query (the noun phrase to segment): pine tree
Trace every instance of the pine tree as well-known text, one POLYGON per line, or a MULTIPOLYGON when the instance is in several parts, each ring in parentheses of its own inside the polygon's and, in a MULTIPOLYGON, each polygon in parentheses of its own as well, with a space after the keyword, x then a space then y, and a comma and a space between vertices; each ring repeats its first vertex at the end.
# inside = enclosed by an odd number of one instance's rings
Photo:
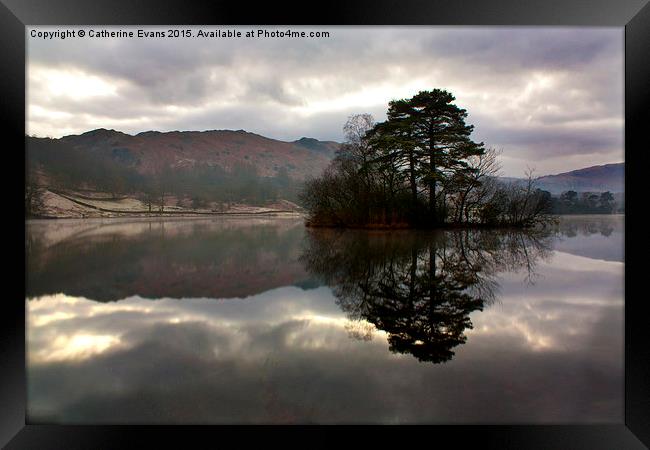
POLYGON ((409 99, 390 101, 387 116, 387 121, 378 125, 374 131, 375 136, 391 135, 393 141, 397 143, 395 148, 407 161, 412 194, 416 196, 415 179, 428 188, 428 203, 431 223, 435 224, 438 220, 436 212, 436 185, 458 171, 469 170, 466 160, 470 156, 484 154, 484 143, 475 143, 470 137, 474 127, 465 123, 467 112, 452 103, 456 98, 446 90, 435 89, 431 91, 422 91, 409 99))

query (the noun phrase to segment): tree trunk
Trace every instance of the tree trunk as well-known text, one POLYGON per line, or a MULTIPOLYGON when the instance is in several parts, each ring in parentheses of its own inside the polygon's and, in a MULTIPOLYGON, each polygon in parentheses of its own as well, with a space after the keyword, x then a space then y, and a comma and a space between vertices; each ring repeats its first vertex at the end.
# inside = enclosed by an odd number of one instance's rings
POLYGON ((414 304, 415 298, 415 292, 416 274, 418 258, 418 254, 414 245, 411 249, 411 264, 410 269, 409 292, 409 308, 412 309, 414 304))
POLYGON ((429 192, 429 207, 431 216, 431 220, 432 224, 436 224, 437 220, 435 200, 436 179, 435 176, 436 171, 435 152, 435 146, 433 136, 433 126, 434 125, 430 124, 429 129, 429 153, 430 165, 429 172, 430 170, 429 192))
POLYGON ((415 160, 414 155, 412 149, 409 154, 409 171, 410 181, 411 195, 414 208, 417 204, 417 189, 415 169, 415 160))
POLYGON ((461 200, 459 210, 459 222, 462 222, 463 218, 464 215, 467 223, 468 222, 467 217, 468 219, 468 215, 465 211, 466 204, 467 198, 471 189, 467 189, 467 190, 462 192, 461 195, 461 200))
POLYGON ((436 301, 436 291, 435 287, 436 281, 436 253, 437 247, 435 242, 429 243, 429 299, 430 317, 431 317, 436 301))

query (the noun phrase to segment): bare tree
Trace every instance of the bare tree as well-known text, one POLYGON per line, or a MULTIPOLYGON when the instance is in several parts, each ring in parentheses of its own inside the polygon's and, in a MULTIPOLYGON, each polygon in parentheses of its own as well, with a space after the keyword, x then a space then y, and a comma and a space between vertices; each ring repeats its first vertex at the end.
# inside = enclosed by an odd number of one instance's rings
POLYGON ((343 128, 345 139, 345 143, 356 148, 361 156, 368 150, 368 142, 366 137, 367 133, 375 124, 374 117, 370 114, 365 113, 363 114, 357 114, 349 116, 343 128))
POLYGON ((487 148, 483 154, 473 155, 467 158, 467 169, 460 171, 452 179, 453 193, 451 201, 455 210, 455 222, 466 222, 475 221, 478 215, 476 210, 488 200, 493 193, 495 186, 493 180, 500 175, 501 168, 501 164, 499 160, 502 151, 492 148, 487 148))
POLYGON ((509 224, 519 226, 529 226, 537 223, 546 224, 552 220, 550 213, 550 193, 540 190, 537 186, 537 179, 534 175, 534 168, 528 168, 525 173, 526 178, 523 183, 511 183, 500 190, 501 196, 505 201, 505 205, 503 221, 509 224))

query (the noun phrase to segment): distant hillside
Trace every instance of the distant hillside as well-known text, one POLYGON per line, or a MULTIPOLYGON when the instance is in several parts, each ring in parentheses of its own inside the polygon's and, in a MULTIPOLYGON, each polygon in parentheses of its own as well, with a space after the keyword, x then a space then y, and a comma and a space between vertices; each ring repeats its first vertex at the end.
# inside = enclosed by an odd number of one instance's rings
POLYGON ((294 144, 318 153, 330 159, 333 159, 337 150, 340 148, 340 144, 332 141, 320 141, 316 139, 312 138, 302 137, 301 139, 291 142, 294 144))
MULTIPOLYGON (((328 165, 340 147, 339 143, 306 137, 290 142, 279 141, 242 130, 179 131, 167 132, 148 131, 132 135, 113 130, 99 129, 77 135, 66 136, 59 139, 27 137, 28 187, 25 200, 28 217, 87 217, 98 215, 149 213, 153 212, 175 214, 190 212, 197 214, 235 212, 242 205, 277 210, 295 210, 306 178, 319 176, 328 165), (111 200, 111 205, 88 206, 83 198, 90 196, 93 202, 97 196, 111 200), (290 207, 280 206, 285 200, 290 207)), ((556 195, 569 190, 580 192, 612 192, 617 205, 623 205, 624 163, 591 167, 539 178, 537 186, 556 195)), ((520 182, 524 180, 513 178, 501 178, 508 182, 520 182)))
MULTIPOLYGON (((174 169, 190 169, 198 165, 218 166, 229 172, 238 164, 244 163, 256 168, 260 177, 275 177, 281 169, 294 179, 301 180, 311 176, 318 176, 329 163, 339 148, 339 143, 304 137, 291 142, 280 141, 242 130, 177 131, 169 132, 148 131, 132 135, 113 130, 97 129, 78 135, 72 135, 53 140, 58 144, 76 149, 91 157, 97 157, 108 160, 146 175, 159 172, 166 167, 174 169)), ((556 194, 569 190, 580 192, 591 191, 624 192, 624 163, 616 163, 579 169, 568 172, 540 177, 537 184, 540 188, 556 194)), ((516 181, 516 178, 503 177, 503 181, 516 181)))
POLYGON ((26 154, 28 180, 25 198, 27 216, 32 217, 74 217, 124 213, 122 204, 90 209, 81 196, 101 197, 128 203, 128 208, 142 212, 189 213, 195 214, 233 212, 236 204, 294 211, 305 178, 320 176, 341 144, 304 137, 293 142, 279 141, 241 130, 184 131, 164 132, 149 131, 131 135, 114 130, 98 129, 78 135, 65 136, 59 139, 26 137, 26 154), (287 200, 292 207, 275 207, 287 200))
POLYGON ((143 174, 151 174, 168 167, 173 169, 182 168, 191 168, 198 164, 217 166, 229 171, 238 163, 246 163, 256 167, 259 175, 268 177, 277 175, 279 170, 285 168, 290 178, 299 179, 319 175, 328 164, 339 145, 335 142, 304 138, 291 142, 279 141, 241 130, 179 131, 167 132, 147 131, 132 136, 115 130, 98 129, 78 135, 65 136, 57 141, 91 154, 110 159, 143 174))
MULTIPOLYGON (((578 192, 602 192, 609 191, 613 193, 620 193, 624 191, 624 163, 615 163, 578 169, 568 172, 540 177, 537 181, 537 186, 541 189, 557 194, 571 190, 578 192)), ((509 182, 516 181, 516 178, 511 178, 503 177, 502 179, 509 182)))

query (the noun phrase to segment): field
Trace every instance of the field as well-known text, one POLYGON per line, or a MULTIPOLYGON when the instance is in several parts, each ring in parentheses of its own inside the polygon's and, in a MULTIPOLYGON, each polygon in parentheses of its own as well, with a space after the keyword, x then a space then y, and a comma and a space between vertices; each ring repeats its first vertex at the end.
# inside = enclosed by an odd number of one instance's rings
POLYGON ((298 216, 302 214, 300 206, 285 200, 280 200, 264 206, 259 206, 236 203, 211 204, 204 208, 194 208, 172 196, 166 198, 162 207, 158 204, 149 205, 137 198, 126 196, 116 198, 107 193, 46 190, 42 195, 42 204, 39 217, 44 218, 89 218, 165 216, 172 217, 184 216, 237 215, 265 215, 298 216))

